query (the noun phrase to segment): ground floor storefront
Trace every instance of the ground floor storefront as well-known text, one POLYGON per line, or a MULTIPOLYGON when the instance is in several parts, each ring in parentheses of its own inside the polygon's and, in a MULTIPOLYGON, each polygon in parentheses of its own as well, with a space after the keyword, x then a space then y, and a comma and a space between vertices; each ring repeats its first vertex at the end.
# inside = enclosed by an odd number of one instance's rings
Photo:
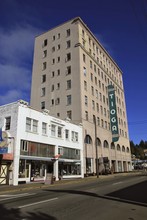
POLYGON ((86 158, 85 162, 86 164, 86 174, 84 175, 88 175, 95 174, 96 172, 96 163, 98 163, 98 169, 99 174, 115 173, 124 172, 128 172, 132 171, 132 168, 131 161, 120 160, 110 159, 108 158, 110 157, 100 157, 99 159, 98 157, 98 162, 97 162, 96 158, 95 160, 92 158, 86 158))
POLYGON ((41 158, 28 158, 27 156, 26 160, 24 157, 19 159, 19 164, 18 183, 24 182, 28 183, 29 182, 44 182, 49 174, 53 174, 52 175, 55 181, 56 180, 71 178, 82 178, 81 161, 79 160, 73 160, 59 159, 49 158, 41 160, 41 158))

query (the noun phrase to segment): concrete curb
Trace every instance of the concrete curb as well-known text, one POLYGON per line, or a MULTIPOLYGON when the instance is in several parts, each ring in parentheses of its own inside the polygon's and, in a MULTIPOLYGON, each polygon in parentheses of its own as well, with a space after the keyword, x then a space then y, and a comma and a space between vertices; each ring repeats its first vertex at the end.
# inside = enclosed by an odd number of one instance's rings
POLYGON ((97 176, 92 176, 86 177, 82 179, 74 179, 62 180, 54 182, 54 184, 35 183, 22 184, 22 185, 15 186, 11 186, 1 185, 0 188, 0 194, 8 193, 10 192, 27 191, 25 190, 39 189, 43 188, 54 187, 60 185, 67 185, 75 183, 76 184, 84 182, 95 181, 96 179, 100 181, 109 179, 114 178, 118 176, 119 176, 142 175, 143 173, 139 171, 139 172, 121 173, 106 175, 100 175, 98 179, 97 176))

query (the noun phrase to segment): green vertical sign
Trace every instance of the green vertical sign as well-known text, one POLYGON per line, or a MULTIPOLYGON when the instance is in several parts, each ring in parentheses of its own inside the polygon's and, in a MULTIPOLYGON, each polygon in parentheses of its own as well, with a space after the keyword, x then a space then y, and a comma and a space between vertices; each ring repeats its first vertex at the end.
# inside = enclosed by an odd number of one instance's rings
POLYGON ((117 116, 116 102, 115 97, 115 90, 113 85, 109 85, 108 88, 108 95, 109 101, 110 117, 111 130, 112 134, 112 142, 114 142, 118 141, 119 137, 118 123, 117 116))

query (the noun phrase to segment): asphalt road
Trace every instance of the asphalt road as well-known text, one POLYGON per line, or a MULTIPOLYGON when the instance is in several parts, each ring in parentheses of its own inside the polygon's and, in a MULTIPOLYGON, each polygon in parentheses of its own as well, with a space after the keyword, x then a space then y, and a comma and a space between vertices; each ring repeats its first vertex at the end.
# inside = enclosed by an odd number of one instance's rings
POLYGON ((133 176, 119 176, 114 178, 98 179, 92 179, 89 181, 74 182, 74 184, 54 185, 50 187, 39 189, 33 189, 22 192, 8 193, 4 193, 0 195, 0 219, 5 220, 12 220, 16 219, 29 220, 95 220, 147 220, 147 176, 141 175, 135 175, 133 176))

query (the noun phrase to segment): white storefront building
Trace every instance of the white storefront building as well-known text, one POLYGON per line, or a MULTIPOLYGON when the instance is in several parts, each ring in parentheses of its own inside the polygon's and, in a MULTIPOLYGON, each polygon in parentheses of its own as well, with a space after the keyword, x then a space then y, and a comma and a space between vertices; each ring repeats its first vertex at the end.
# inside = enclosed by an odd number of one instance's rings
POLYGON ((0 107, 0 127, 2 131, 1 146, 1 172, 5 173, 0 180, 1 184, 9 184, 16 185, 20 182, 41 181, 45 181, 48 173, 52 173, 56 180, 63 178, 84 178, 83 167, 83 141, 82 126, 73 124, 68 120, 63 120, 50 116, 48 110, 43 110, 43 112, 36 111, 29 106, 27 102, 20 100, 20 101, 1 106, 0 107))

